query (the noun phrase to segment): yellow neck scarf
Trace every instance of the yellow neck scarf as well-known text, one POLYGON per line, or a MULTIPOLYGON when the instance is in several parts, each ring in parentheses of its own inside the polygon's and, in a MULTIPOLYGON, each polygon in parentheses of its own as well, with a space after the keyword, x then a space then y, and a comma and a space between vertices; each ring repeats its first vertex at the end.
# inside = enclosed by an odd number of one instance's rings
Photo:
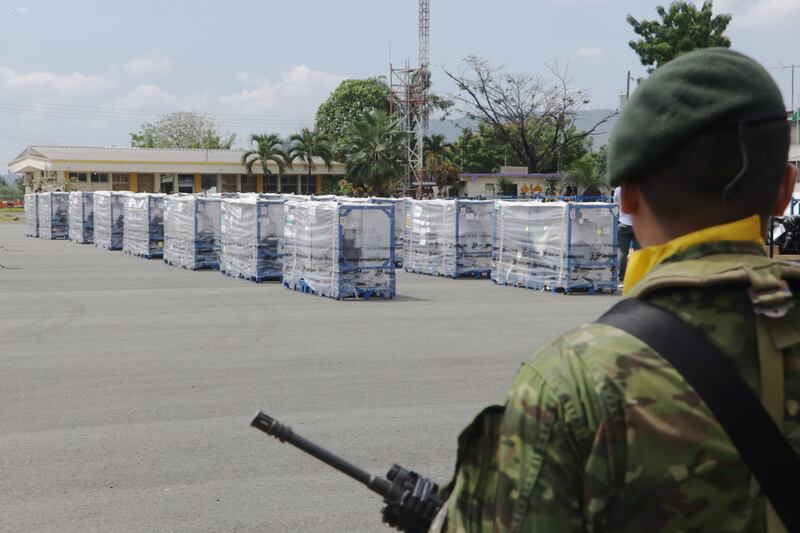
POLYGON ((729 223, 702 229, 679 237, 663 244, 644 248, 634 252, 630 257, 625 276, 623 294, 627 294, 636 285, 656 266, 675 254, 697 245, 718 241, 752 242, 764 246, 761 230, 760 216, 756 215, 747 218, 729 223))

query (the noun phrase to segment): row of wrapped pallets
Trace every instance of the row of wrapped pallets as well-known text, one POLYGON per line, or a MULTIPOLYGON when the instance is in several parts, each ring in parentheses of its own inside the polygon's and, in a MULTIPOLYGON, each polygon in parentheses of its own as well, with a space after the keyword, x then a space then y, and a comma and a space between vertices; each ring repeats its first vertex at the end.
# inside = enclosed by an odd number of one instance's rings
POLYGON ((335 298, 393 297, 396 291, 395 266, 401 263, 406 271, 448 277, 489 277, 498 284, 563 292, 617 290, 617 204, 490 200, 426 200, 259 194, 202 195, 172 195, 100 191, 26 195, 26 234, 48 239, 65 238, 147 258, 161 257, 169 264, 189 269, 216 269, 230 276, 254 281, 277 280, 290 289, 335 298))

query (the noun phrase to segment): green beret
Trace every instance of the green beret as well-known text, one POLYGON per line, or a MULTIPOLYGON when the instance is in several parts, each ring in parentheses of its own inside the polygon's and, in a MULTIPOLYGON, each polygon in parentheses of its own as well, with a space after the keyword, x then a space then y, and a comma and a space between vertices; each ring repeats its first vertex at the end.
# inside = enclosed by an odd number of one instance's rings
POLYGON ((644 169, 676 150, 684 143, 707 131, 787 117, 781 92, 772 77, 759 63, 745 55, 723 48, 710 48, 690 52, 665 64, 639 85, 622 112, 609 140, 607 167, 609 185, 618 186, 624 180, 637 177, 644 169))

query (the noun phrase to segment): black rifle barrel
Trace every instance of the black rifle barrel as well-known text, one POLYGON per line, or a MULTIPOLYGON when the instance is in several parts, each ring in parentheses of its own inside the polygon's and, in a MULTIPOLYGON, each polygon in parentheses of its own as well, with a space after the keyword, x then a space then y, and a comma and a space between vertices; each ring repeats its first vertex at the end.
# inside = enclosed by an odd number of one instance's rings
POLYGON ((321 461, 336 469, 368 487, 372 491, 385 498, 388 494, 392 485, 389 481, 369 473, 316 444, 293 432, 292 428, 282 424, 263 412, 259 411, 251 423, 252 426, 276 438, 282 442, 286 442, 315 457, 321 461))

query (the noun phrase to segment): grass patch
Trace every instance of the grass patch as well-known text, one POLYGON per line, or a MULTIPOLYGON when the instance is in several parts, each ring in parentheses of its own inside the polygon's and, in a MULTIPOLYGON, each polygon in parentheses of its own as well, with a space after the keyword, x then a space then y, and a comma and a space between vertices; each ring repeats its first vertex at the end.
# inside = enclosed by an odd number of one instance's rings
POLYGON ((5 210, 0 210, 0 223, 24 223, 24 213, 20 211, 16 211, 12 212, 5 210))
POLYGON ((0 213, 23 213, 25 208, 21 207, 12 207, 10 208, 0 208, 0 213))

